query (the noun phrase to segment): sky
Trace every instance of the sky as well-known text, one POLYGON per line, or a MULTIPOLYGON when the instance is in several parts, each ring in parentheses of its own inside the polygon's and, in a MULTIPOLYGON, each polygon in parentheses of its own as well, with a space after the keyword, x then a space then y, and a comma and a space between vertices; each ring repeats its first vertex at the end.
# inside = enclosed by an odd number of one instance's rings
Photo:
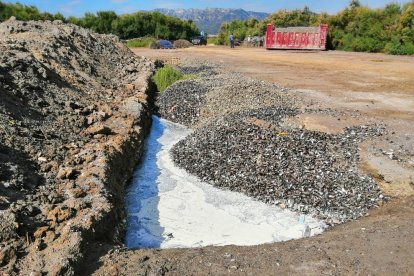
MULTIPOLYGON (((266 12, 274 12, 280 9, 288 9, 302 8, 307 5, 312 11, 319 12, 324 11, 330 13, 334 13, 344 8, 349 4, 349 0, 257 0, 253 1, 243 0, 232 1, 228 0, 157 0, 150 1, 146 0, 101 0, 97 1, 79 0, 19 0, 20 3, 28 5, 35 5, 42 11, 46 11, 54 13, 60 12, 66 16, 74 15, 75 16, 80 16, 87 12, 94 12, 102 10, 115 10, 118 14, 135 12, 141 10, 150 10, 158 8, 169 8, 173 9, 190 8, 240 8, 251 11, 266 12)), ((369 6, 374 8, 383 7, 389 2, 404 3, 409 2, 409 0, 360 0, 361 4, 369 6)), ((7 2, 16 2, 14 1, 4 1, 7 2)))

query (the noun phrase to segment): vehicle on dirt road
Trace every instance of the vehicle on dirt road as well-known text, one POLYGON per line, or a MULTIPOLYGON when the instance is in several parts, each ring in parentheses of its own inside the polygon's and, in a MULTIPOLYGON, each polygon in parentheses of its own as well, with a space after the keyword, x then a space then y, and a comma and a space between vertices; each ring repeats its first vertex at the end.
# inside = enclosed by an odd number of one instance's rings
POLYGON ((194 37, 191 42, 192 42, 193 45, 202 45, 206 46, 207 44, 207 39, 203 36, 196 36, 198 37, 194 37))
POLYGON ((326 50, 327 38, 329 26, 325 24, 320 25, 315 27, 296 27, 280 28, 276 27, 269 23, 266 30, 265 47, 267 49, 286 49, 293 50, 297 49, 304 50, 326 50))
POLYGON ((160 45, 160 49, 174 49, 174 46, 170 41, 166 40, 160 40, 159 43, 160 45))

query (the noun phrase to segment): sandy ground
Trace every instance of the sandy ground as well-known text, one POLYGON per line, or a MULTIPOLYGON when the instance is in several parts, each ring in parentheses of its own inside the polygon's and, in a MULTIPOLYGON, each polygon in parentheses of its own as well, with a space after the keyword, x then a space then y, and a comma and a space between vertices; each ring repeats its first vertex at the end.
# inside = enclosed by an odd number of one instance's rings
POLYGON ((353 222, 332 228, 325 234, 307 239, 252 247, 239 247, 233 246, 178 250, 148 250, 117 252, 101 259, 101 268, 94 272, 98 275, 111 274, 157 274, 174 273, 178 275, 208 274, 213 275, 232 273, 244 275, 305 274, 309 275, 336 274, 413 275, 414 271, 414 96, 414 57, 399 57, 375 54, 336 52, 313 52, 267 51, 260 49, 237 48, 233 50, 221 47, 208 46, 178 50, 162 50, 134 49, 135 54, 175 62, 180 58, 193 57, 223 64, 233 71, 239 72, 251 77, 276 83, 293 89, 291 93, 302 96, 309 108, 331 108, 341 112, 340 117, 329 115, 299 116, 292 122, 310 129, 328 132, 338 132, 348 125, 374 123, 385 124, 389 133, 381 139, 361 144, 361 168, 376 178, 384 191, 392 199, 380 208, 371 211, 370 215, 353 222))

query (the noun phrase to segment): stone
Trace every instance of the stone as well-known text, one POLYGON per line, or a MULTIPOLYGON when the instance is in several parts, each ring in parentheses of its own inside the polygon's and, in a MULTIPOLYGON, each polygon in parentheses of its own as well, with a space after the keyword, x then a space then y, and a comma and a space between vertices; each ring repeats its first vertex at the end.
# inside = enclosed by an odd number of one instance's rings
POLYGON ((59 179, 75 179, 75 178, 78 173, 76 170, 70 167, 66 168, 61 168, 58 172, 57 176, 55 176, 59 179))
POLYGON ((111 135, 115 133, 107 126, 101 124, 97 124, 92 126, 87 129, 87 133, 91 134, 92 135, 100 135, 98 134, 105 135, 111 135))
POLYGON ((47 162, 48 161, 47 158, 43 157, 39 157, 38 160, 38 161, 43 162, 47 162))
POLYGON ((6 265, 11 261, 17 257, 17 252, 16 248, 12 245, 8 245, 0 249, 0 266, 2 266, 6 265))

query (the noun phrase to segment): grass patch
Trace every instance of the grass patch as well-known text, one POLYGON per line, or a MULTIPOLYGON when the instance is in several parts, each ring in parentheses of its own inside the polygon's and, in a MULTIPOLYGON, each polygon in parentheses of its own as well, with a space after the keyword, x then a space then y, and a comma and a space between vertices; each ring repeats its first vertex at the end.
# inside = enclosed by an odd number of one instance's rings
POLYGON ((171 66, 167 65, 156 72, 152 79, 156 85, 158 90, 158 91, 163 92, 170 86, 173 84, 177 81, 182 80, 196 79, 199 77, 196 75, 185 75, 178 70, 174 68, 171 66))
POLYGON ((194 74, 190 74, 188 75, 184 75, 182 78, 182 80, 194 80, 199 78, 199 76, 194 74))
POLYGON ((219 45, 219 42, 218 37, 209 37, 207 40, 207 44, 210 45, 219 45))
POLYGON ((127 47, 131 48, 140 47, 149 47, 152 43, 156 42, 156 39, 150 37, 146 37, 144 38, 139 39, 135 40, 132 40, 127 42, 127 47))

